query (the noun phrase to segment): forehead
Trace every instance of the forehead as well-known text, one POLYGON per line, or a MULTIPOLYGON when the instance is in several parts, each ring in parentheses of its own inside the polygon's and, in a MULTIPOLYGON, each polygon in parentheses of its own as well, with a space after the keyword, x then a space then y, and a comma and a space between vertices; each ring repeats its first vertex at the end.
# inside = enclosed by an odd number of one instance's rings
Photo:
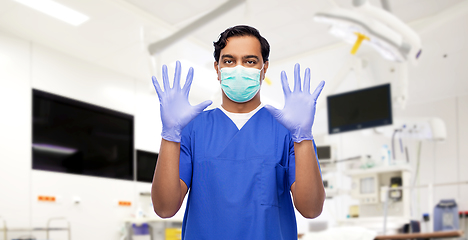
POLYGON ((235 57, 240 57, 248 55, 255 55, 262 59, 261 49, 261 45, 259 40, 256 37, 252 36, 235 36, 227 39, 227 41, 226 45, 221 51, 221 56, 227 54, 231 55, 235 57))

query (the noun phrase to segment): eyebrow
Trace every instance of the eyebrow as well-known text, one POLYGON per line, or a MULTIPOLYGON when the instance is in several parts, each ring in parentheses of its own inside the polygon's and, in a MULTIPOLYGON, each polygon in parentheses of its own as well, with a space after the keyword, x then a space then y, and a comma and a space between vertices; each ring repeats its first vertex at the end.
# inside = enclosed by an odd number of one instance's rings
POLYGON ((235 58, 231 55, 229 54, 225 54, 220 57, 222 58, 235 58))
MULTIPOLYGON (((243 59, 254 58, 258 60, 259 60, 259 57, 255 55, 247 55, 242 57, 243 59)), ((222 58, 235 58, 230 54, 225 54, 220 57, 222 58)))
POLYGON ((255 55, 246 55, 248 56, 243 56, 243 59, 254 58, 258 60, 259 60, 259 57, 255 55))

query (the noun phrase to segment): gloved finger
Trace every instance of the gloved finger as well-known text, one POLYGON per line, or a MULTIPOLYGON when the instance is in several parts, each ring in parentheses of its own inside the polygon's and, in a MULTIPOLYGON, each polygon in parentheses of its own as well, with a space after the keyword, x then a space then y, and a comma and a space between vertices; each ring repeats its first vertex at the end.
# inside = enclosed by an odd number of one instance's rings
POLYGON ((188 96, 191 86, 193 79, 193 74, 194 70, 191 66, 190 68, 187 75, 185 83, 183 89, 182 89, 185 95, 188 96))
POLYGON ((211 100, 207 100, 195 106, 194 107, 197 113, 200 113, 201 112, 210 105, 212 104, 212 101, 211 100))
POLYGON ((325 81, 321 81, 318 85, 313 94, 312 95, 313 99, 316 101, 321 92, 324 87, 325 83, 325 81))
POLYGON ((281 110, 278 109, 270 105, 265 105, 264 107, 270 112, 273 117, 278 118, 280 115, 281 117, 281 110))
POLYGON ((310 68, 306 68, 304 77, 304 81, 303 92, 305 92, 309 94, 310 92, 310 68))
POLYGON ((180 61, 176 61, 176 64, 174 76, 173 88, 178 90, 179 88, 180 90, 180 85, 181 69, 181 65, 180 61))
POLYGON ((287 76, 284 70, 283 72, 282 70, 281 75, 281 81, 283 90, 285 97, 285 98, 289 97, 290 93, 291 95, 291 90, 290 90, 288 81, 287 76))
POLYGON ((162 68, 162 75, 163 79, 164 91, 167 93, 168 90, 170 90, 170 86, 169 82, 167 66, 165 65, 163 65, 162 68))
POLYGON ((295 64, 294 75, 294 80, 295 78, 294 84, 295 82, 294 87, 294 92, 299 91, 301 91, 301 84, 300 71, 300 67, 299 63, 297 63, 295 64))
POLYGON ((152 76, 152 81, 158 96, 160 103, 161 101, 162 95, 163 93, 159 84, 155 76, 152 76))

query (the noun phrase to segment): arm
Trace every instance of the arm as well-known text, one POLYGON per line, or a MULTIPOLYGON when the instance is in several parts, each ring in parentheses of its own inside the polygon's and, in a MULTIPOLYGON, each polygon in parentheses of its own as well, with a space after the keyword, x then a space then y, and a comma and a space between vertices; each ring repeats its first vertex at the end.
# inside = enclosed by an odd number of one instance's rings
POLYGON ((173 142, 162 139, 159 155, 153 178, 151 196, 154 209, 157 215, 163 218, 168 218, 174 216, 180 208, 187 192, 188 188, 184 182, 179 178, 179 167, 180 143, 176 142, 173 142))
POLYGON ((296 164, 296 181, 291 185, 291 190, 295 207, 305 218, 316 218, 321 214, 325 197, 325 193, 315 151, 311 140, 305 140, 299 143, 294 143, 295 158, 296 164))
POLYGON ((153 77, 153 84, 157 92, 160 103, 160 112, 162 124, 162 140, 158 159, 154 174, 151 194, 154 210, 156 214, 163 218, 168 218, 174 216, 180 208, 189 187, 180 179, 179 170, 181 146, 182 129, 211 103, 211 101, 207 101, 195 106, 191 106, 188 100, 189 91, 193 78, 193 68, 189 69, 186 81, 182 89, 180 86, 181 64, 177 60, 174 78, 174 83, 171 89, 167 72, 167 67, 163 65, 162 73, 164 88, 163 92, 155 77, 153 77))
POLYGON ((286 74, 283 70, 281 74, 282 85, 285 98, 285 103, 284 108, 280 110, 268 105, 264 107, 286 128, 291 132, 292 139, 294 142, 295 164, 296 174, 295 181, 291 186, 291 190, 296 208, 305 218, 314 218, 320 215, 322 210, 325 194, 320 172, 313 144, 312 128, 314 120, 317 100, 324 86, 325 82, 321 81, 318 86, 312 94, 310 92, 310 69, 306 68, 304 80, 303 89, 301 89, 300 68, 299 64, 296 64, 294 73, 295 77, 294 92, 290 90, 286 74))

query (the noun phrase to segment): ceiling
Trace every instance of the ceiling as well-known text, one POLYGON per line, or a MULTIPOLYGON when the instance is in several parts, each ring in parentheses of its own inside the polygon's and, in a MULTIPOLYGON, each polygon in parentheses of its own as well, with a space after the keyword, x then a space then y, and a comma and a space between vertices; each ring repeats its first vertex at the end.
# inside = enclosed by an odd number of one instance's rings
MULTIPOLYGON (((208 12, 223 4, 226 0, 105 0, 55 0, 89 16, 90 20, 77 27, 72 26, 10 0, 0 0, 0 29, 79 58, 97 64, 138 79, 147 79, 151 74, 148 61, 147 45, 168 36, 208 12)), ((347 8, 351 7, 351 0, 292 0, 288 1, 276 0, 248 0, 230 11, 192 32, 188 38, 164 52, 158 58, 160 62, 170 62, 179 58, 184 58, 183 44, 189 43, 200 49, 202 57, 190 59, 202 66, 212 66, 212 43, 225 28, 238 24, 247 24, 258 28, 269 41, 272 49, 271 60, 279 60, 293 57, 299 54, 333 44, 339 41, 327 33, 327 26, 313 21, 312 17, 316 12, 329 10, 334 4, 347 8)), ((463 0, 401 0, 390 2, 391 11, 405 22, 411 22, 432 15, 463 0)), ((371 0, 372 5, 381 6, 380 1, 371 0)))

